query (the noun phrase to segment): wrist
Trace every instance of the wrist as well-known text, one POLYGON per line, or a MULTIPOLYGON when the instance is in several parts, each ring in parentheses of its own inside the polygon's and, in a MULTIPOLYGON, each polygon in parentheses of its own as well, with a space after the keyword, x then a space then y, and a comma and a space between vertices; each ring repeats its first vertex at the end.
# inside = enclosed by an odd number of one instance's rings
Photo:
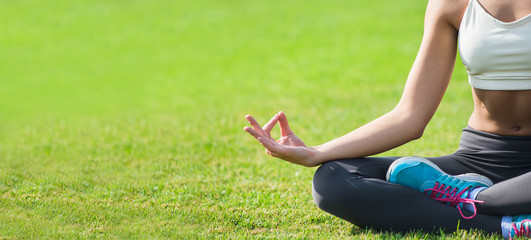
POLYGON ((325 155, 323 151, 321 151, 320 146, 316 146, 314 147, 310 147, 311 151, 312 149, 312 154, 310 158, 307 161, 307 167, 315 167, 320 165, 326 161, 325 155))

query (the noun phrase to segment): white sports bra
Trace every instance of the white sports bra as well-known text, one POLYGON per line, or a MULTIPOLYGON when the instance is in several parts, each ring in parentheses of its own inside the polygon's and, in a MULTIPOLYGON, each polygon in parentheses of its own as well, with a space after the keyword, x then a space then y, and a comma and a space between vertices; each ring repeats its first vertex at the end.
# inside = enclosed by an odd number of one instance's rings
POLYGON ((465 65, 468 73, 470 85, 475 88, 487 90, 531 90, 531 14, 518 20, 511 22, 503 22, 495 18, 491 15, 475 0, 470 0, 461 23, 459 33, 459 52, 464 65, 465 65))

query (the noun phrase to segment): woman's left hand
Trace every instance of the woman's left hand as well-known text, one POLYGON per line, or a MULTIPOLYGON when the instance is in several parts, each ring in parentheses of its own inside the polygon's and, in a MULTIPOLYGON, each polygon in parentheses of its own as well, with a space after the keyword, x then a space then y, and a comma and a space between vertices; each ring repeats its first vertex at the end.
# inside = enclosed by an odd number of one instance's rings
POLYGON ((267 123, 263 127, 251 116, 247 114, 246 118, 252 127, 246 127, 243 129, 254 137, 265 147, 268 154, 274 157, 280 158, 293 163, 305 166, 316 166, 317 164, 313 163, 314 158, 318 151, 311 147, 307 147, 303 141, 295 135, 289 126, 286 115, 282 112, 279 112, 267 123), (281 137, 276 141, 272 138, 270 133, 278 121, 281 133, 281 137))

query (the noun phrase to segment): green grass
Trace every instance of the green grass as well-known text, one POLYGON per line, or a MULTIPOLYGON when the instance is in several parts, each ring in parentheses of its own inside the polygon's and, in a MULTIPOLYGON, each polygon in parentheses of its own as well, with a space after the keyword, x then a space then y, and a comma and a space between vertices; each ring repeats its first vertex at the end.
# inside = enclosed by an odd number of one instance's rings
MULTIPOLYGON (((390 110, 398 100, 420 41, 425 3, 413 1, 300 1, 212 1, 82 0, 76 1, 0 0, 0 194, 0 239, 77 238, 103 239, 250 238, 288 238, 439 239, 498 238, 475 232, 461 231, 449 234, 428 234, 417 232, 401 234, 360 229, 321 211, 313 204, 310 186, 314 170, 293 165, 268 157, 258 143, 243 132, 245 114, 254 114, 262 123, 279 110, 287 112, 293 129, 310 145, 316 145, 339 136, 390 110)), ((450 90, 422 139, 384 154, 434 156, 450 153, 456 149, 460 133, 472 108, 469 89, 463 68, 459 63, 450 90)))

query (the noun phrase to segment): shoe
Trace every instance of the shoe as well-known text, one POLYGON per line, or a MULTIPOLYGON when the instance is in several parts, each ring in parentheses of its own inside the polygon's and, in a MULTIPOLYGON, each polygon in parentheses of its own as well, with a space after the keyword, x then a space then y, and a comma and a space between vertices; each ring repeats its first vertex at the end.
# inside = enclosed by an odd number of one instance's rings
MULTIPOLYGON (((510 240, 514 237, 524 237, 531 238, 531 214, 527 215, 518 215, 512 216, 511 224, 510 229, 510 234, 508 237, 510 240)), ((507 236, 503 236, 505 237, 507 238, 507 236)))
POLYGON ((445 203, 450 206, 457 207, 462 217, 466 219, 472 219, 476 214, 476 209, 475 204, 484 202, 468 198, 470 190, 480 187, 488 187, 493 185, 492 181, 486 177, 478 174, 470 173, 452 176, 446 173, 433 163, 425 158, 417 157, 405 157, 399 159, 392 163, 386 175, 387 181, 410 187, 424 193, 434 200, 445 203), (463 214, 461 209, 464 204, 470 204, 474 214, 468 217, 463 214))

